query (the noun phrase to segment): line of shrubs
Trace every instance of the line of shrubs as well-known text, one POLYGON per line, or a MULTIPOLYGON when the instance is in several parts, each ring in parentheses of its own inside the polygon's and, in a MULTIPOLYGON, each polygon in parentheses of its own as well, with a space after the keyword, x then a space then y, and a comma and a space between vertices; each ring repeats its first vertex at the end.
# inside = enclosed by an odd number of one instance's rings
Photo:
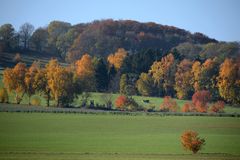
MULTIPOLYGON (((115 105, 118 110, 125 111, 144 111, 142 110, 149 112, 155 111, 166 112, 187 112, 208 113, 224 113, 224 105, 225 105, 223 101, 218 101, 209 106, 210 98, 211 100, 211 95, 209 91, 203 90, 202 91, 198 91, 194 94, 192 98, 192 102, 188 102, 184 104, 182 108, 177 104, 176 100, 172 98, 169 96, 165 96, 159 108, 153 105, 148 107, 149 108, 145 108, 137 103, 132 97, 124 96, 126 95, 121 95, 116 99, 115 104, 115 105)), ((144 99, 144 103, 149 103, 149 101, 144 99)))
POLYGON ((2 105, 4 106, 0 106, 0 112, 18 112, 35 113, 33 112, 42 113, 69 113, 88 114, 96 114, 105 115, 109 114, 114 115, 129 115, 134 116, 138 115, 157 116, 209 116, 228 117, 240 117, 240 114, 236 113, 209 113, 189 112, 184 112, 186 113, 180 112, 168 112, 154 111, 150 112, 140 111, 129 111, 109 110, 97 110, 97 108, 92 109, 80 108, 66 108, 46 107, 40 107, 24 105, 6 104, 2 105))

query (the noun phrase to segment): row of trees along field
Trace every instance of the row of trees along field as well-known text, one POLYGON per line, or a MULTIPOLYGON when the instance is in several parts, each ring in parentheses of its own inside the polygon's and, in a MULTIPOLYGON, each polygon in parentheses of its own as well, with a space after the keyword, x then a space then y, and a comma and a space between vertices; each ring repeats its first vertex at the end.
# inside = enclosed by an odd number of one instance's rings
MULTIPOLYGON (((66 67, 60 66, 56 60, 50 60, 46 67, 41 67, 36 61, 29 68, 23 63, 19 63, 13 68, 8 68, 4 70, 3 77, 3 81, 6 89, 10 92, 14 92, 16 96, 16 102, 20 103, 25 93, 29 98, 34 94, 38 92, 44 94, 48 102, 52 98, 56 101, 56 105, 68 105, 82 92, 96 91, 103 92, 119 92, 123 95, 129 96, 136 95, 165 97, 163 96, 175 97, 182 99, 189 99, 193 98, 194 107, 200 105, 200 109, 195 108, 195 110, 204 112, 208 111, 205 106, 210 99, 214 101, 221 100, 234 104, 240 104, 240 59, 233 59, 227 58, 223 60, 217 57, 204 60, 206 61, 192 60, 179 58, 178 54, 171 53, 164 56, 159 60, 153 61, 148 71, 139 74, 126 72, 126 64, 131 56, 122 48, 117 50, 115 54, 110 54, 107 59, 94 57, 87 54, 83 55, 79 60, 66 67), (194 94, 199 94, 200 100, 195 102, 194 94)), ((141 62, 137 63, 136 68, 147 67, 142 65, 146 63, 143 58, 141 62)), ((128 98, 127 102, 134 106, 134 100, 128 98)), ((186 110, 194 110, 189 103, 186 110)), ((172 100, 166 97, 168 103, 172 100)))
POLYGON ((135 76, 131 73, 122 74, 120 81, 120 93, 124 94, 131 95, 139 93, 145 96, 161 96, 159 97, 167 96, 176 97, 179 99, 190 99, 195 92, 203 90, 208 90, 211 94, 212 100, 216 101, 217 100, 222 99, 230 103, 236 104, 240 104, 240 59, 231 59, 227 58, 223 61, 218 57, 206 59, 206 60, 202 62, 198 60, 181 59, 175 58, 174 54, 170 53, 158 61, 154 61, 149 70, 145 73, 141 73, 139 77, 137 75, 135 76))
MULTIPOLYGON (((47 26, 38 28, 34 31, 34 26, 29 23, 23 24, 17 32, 11 24, 5 24, 0 27, 0 51, 9 52, 15 51, 13 52, 33 51, 33 53, 45 53, 57 56, 68 62, 74 62, 80 58, 83 54, 88 53, 92 56, 103 57, 107 57, 110 53, 114 53, 119 48, 123 48, 133 55, 146 51, 148 49, 152 49, 163 54, 169 53, 171 50, 175 50, 179 51, 180 55, 192 60, 196 58, 211 58, 218 55, 224 59, 226 56, 235 57, 240 44, 236 43, 231 43, 219 42, 200 33, 191 34, 190 32, 172 26, 168 26, 157 24, 151 22, 147 23, 141 23, 136 21, 126 20, 121 20, 117 21, 109 19, 109 20, 94 21, 90 23, 82 23, 75 25, 71 25, 70 23, 59 21, 52 21, 47 26)), ((137 69, 143 69, 140 73, 147 69, 143 67, 137 69)), ((159 58, 156 54, 154 58, 159 58)))

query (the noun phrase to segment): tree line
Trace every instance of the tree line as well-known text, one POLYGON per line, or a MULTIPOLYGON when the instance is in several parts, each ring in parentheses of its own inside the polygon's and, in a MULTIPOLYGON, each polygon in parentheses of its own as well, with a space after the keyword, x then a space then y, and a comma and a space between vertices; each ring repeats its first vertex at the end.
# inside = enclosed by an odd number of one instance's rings
POLYGON ((219 100, 223 100, 229 103, 236 104, 240 104, 240 83, 240 59, 235 59, 227 58, 222 61, 220 57, 209 58, 202 62, 198 60, 179 59, 171 53, 158 60, 159 61, 154 61, 149 70, 146 72, 141 73, 139 77, 131 78, 133 77, 131 73, 122 74, 120 81, 120 93, 129 95, 136 94, 140 94, 146 96, 158 96, 162 97, 167 96, 176 97, 179 99, 191 99, 194 93, 198 91, 206 90, 210 92, 211 96, 211 99, 215 101, 219 100))
MULTIPOLYGON (((13 68, 6 68, 3 73, 3 81, 6 89, 10 92, 14 92, 15 96, 16 102, 20 103, 25 93, 29 98, 36 93, 42 93, 48 102, 48 106, 51 98, 55 100, 57 106, 71 104, 76 97, 83 92, 103 92, 120 93, 127 96, 137 95, 148 96, 166 97, 167 102, 171 101, 167 97, 176 97, 179 99, 193 99, 193 104, 201 107, 194 110, 206 112, 206 103, 210 100, 216 101, 223 100, 228 103, 235 104, 240 104, 240 59, 235 59, 227 58, 223 60, 217 57, 207 59, 204 61, 186 59, 179 58, 179 54, 170 53, 166 55, 155 53, 156 57, 163 57, 157 61, 152 58, 152 63, 146 72, 138 73, 134 73, 126 72, 124 67, 131 56, 124 48, 119 48, 114 54, 110 54, 106 59, 102 57, 93 57, 88 54, 84 54, 79 60, 65 67, 60 65, 56 59, 51 59, 46 66, 40 66, 40 62, 35 62, 29 67, 20 62, 13 68), (196 93, 201 94, 196 97, 203 97, 200 101, 194 102, 196 98, 193 98, 196 93)), ((124 99, 132 105, 135 103, 132 99, 121 98, 124 99)), ((191 110, 191 104, 188 104, 185 109, 191 110)), ((138 64, 141 69, 141 64, 145 64, 144 59, 138 64)))

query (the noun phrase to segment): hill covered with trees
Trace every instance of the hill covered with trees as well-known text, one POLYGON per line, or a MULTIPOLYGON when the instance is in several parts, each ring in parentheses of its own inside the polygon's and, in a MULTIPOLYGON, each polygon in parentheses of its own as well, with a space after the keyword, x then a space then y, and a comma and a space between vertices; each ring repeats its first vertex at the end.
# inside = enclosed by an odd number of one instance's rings
POLYGON ((137 53, 142 50, 151 49, 157 49, 164 53, 165 53, 182 43, 199 44, 206 44, 211 42, 215 43, 219 42, 217 40, 210 38, 201 33, 195 33, 193 34, 188 31, 171 26, 162 25, 151 22, 147 23, 142 23, 130 20, 113 20, 109 19, 109 20, 94 21, 90 23, 82 23, 75 25, 71 25, 70 23, 59 21, 51 21, 48 26, 34 30, 34 26, 28 23, 23 24, 17 32, 11 24, 5 24, 1 26, 0 31, 0 47, 2 51, 10 51, 22 49, 27 50, 32 50, 42 53, 40 52, 54 53, 59 55, 70 62, 77 60, 85 53, 89 53, 90 55, 105 56, 115 52, 119 48, 123 48, 130 53, 137 53))
MULTIPOLYGON (((16 96, 20 103, 22 95, 29 94, 29 100, 33 93, 41 92, 46 93, 46 97, 55 99, 57 104, 71 103, 78 94, 94 91, 101 92, 113 92, 128 96, 137 95, 167 97, 176 97, 179 99, 191 99, 195 93, 208 95, 214 101, 223 100, 228 103, 236 104, 240 104, 239 92, 240 90, 240 56, 239 43, 235 42, 219 42, 200 33, 191 33, 182 29, 170 26, 166 26, 154 23, 141 23, 136 21, 124 20, 115 21, 113 20, 103 20, 82 24, 72 25, 69 23, 57 21, 52 21, 47 27, 34 30, 34 27, 28 23, 23 24, 17 33, 11 24, 5 24, 0 27, 0 48, 4 53, 9 52, 16 52, 40 55, 49 55, 44 67, 38 62, 34 62, 32 66, 28 68, 29 64, 25 65, 25 61, 21 59, 21 55, 15 56, 15 60, 11 66, 15 66, 13 69, 4 69, 3 76, 5 87, 10 91, 17 91, 16 96), (63 61, 68 62, 60 65, 57 60, 48 61, 51 57, 57 57, 63 61), (45 77, 45 81, 42 83, 43 77, 45 77), (35 87, 34 92, 31 89, 35 87)), ((206 111, 207 105, 195 103, 195 107, 199 105, 202 110, 206 111)), ((131 106, 136 103, 131 99, 124 98, 131 106)), ((190 104, 186 108, 192 108, 190 104)))

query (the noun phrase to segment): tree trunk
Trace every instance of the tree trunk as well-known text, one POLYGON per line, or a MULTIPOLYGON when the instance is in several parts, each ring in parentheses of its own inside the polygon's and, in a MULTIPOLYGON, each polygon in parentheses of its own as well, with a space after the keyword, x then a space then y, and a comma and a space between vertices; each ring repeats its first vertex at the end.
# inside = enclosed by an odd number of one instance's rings
POLYGON ((20 99, 18 94, 17 93, 15 99, 17 104, 20 104, 20 99))
POLYGON ((47 91, 47 105, 49 108, 50 102, 50 91, 51 90, 47 91))
POLYGON ((59 107, 59 99, 57 99, 57 107, 59 107))
POLYGON ((25 38, 24 43, 24 48, 26 51, 27 45, 27 40, 25 38))
POLYGON ((29 102, 28 105, 30 105, 30 100, 31 96, 27 97, 29 98, 29 102))

